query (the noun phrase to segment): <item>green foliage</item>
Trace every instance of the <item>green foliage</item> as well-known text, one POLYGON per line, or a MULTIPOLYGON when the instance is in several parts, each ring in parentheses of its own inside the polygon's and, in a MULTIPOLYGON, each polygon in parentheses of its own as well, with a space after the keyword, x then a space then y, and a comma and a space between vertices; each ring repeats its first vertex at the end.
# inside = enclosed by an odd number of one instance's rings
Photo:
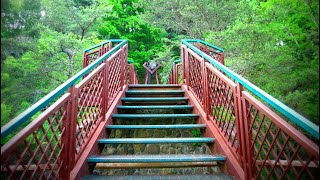
POLYGON ((317 124, 319 123, 319 70, 319 38, 318 34, 319 22, 315 17, 318 17, 318 3, 296 0, 284 1, 273 0, 265 2, 247 1, 245 5, 250 12, 245 11, 235 22, 224 31, 207 33, 205 39, 210 42, 219 46, 223 47, 225 51, 226 65, 237 72, 262 89, 299 112, 317 124))
POLYGON ((129 58, 133 59, 137 70, 140 82, 144 82, 145 71, 141 64, 152 59, 161 64, 159 71, 161 83, 166 83, 172 66, 172 62, 180 58, 180 47, 181 39, 188 38, 201 38, 224 49, 226 65, 281 101, 285 103, 314 122, 319 124, 319 28, 319 2, 314 0, 305 1, 301 0, 236 1, 188 0, 181 1, 121 0, 14 0, 3 0, 1 4, 1 111, 1 121, 3 125, 80 70, 82 63, 82 50, 105 39, 129 39, 129 58))
POLYGON ((191 131, 193 132, 192 133, 193 137, 201 137, 201 131, 199 129, 195 129, 191 131))
POLYGON ((137 0, 133 1, 123 0, 110 0, 110 3, 113 4, 112 13, 103 18, 103 25, 98 29, 102 39, 128 39, 129 45, 129 58, 131 58, 135 61, 136 69, 137 69, 140 82, 144 81, 145 70, 141 67, 143 63, 150 60, 154 58, 158 52, 164 51, 164 46, 162 40, 166 35, 166 32, 161 29, 151 25, 143 21, 139 18, 139 14, 143 13, 143 9, 135 4, 137 0))
MULTIPOLYGON (((17 41, 17 37, 26 36, 28 30, 25 26, 24 33, 10 34, 0 41, 6 45, 15 48, 29 46, 32 41, 33 45, 25 49, 21 56, 15 55, 6 57, 1 67, 1 98, 2 104, 1 112, 5 114, 2 118, 2 125, 6 123, 11 119, 19 114, 68 79, 82 68, 82 50, 100 42, 94 33, 86 33, 82 34, 77 27, 74 27, 74 21, 80 21, 86 24, 86 20, 80 20, 94 14, 89 9, 93 9, 98 6, 97 2, 85 7, 76 7, 82 11, 81 17, 71 19, 68 13, 72 13, 65 7, 60 7, 66 3, 71 3, 70 8, 73 6, 71 1, 48 1, 42 0, 43 6, 46 2, 54 6, 44 6, 42 8, 47 14, 34 24, 36 30, 39 31, 37 36, 30 40, 26 41, 23 38, 22 41, 17 41), (60 24, 56 21, 67 20, 60 24), (56 10, 60 10, 59 14, 56 10), (81 38, 86 37, 85 40, 81 38), (12 41, 15 43, 10 43, 12 41)), ((2 35, 5 35, 6 29, 2 29, 2 35)), ((105 5, 97 9, 105 9, 105 5)), ((32 10, 40 12, 39 8, 32 10)), ((88 23, 87 28, 92 27, 88 23)), ((9 9, 9 14, 13 12, 9 9)), ((20 3, 26 3, 24 1, 20 3)))
MULTIPOLYGON (((199 129, 196 129, 192 130, 192 133, 193 137, 201 137, 202 134, 200 130, 199 129)), ((193 146, 200 146, 200 144, 198 143, 192 143, 193 146)))

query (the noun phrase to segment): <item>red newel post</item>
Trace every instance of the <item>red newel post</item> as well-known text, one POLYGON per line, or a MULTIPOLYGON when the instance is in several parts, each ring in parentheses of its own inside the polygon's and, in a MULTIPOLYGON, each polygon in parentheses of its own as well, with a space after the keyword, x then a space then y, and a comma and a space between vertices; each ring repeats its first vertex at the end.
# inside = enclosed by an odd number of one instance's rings
POLYGON ((70 125, 68 129, 65 130, 69 132, 68 134, 69 138, 68 144, 66 144, 66 148, 68 149, 68 156, 69 166, 68 164, 69 171, 70 173, 73 168, 75 164, 76 143, 76 129, 77 123, 78 103, 78 90, 74 85, 69 88, 69 93, 71 93, 70 107, 67 111, 68 115, 68 117, 70 117, 69 121, 69 125, 70 125))
POLYGON ((248 159, 251 157, 249 152, 250 150, 248 135, 248 128, 246 120, 247 120, 245 114, 245 107, 243 107, 242 99, 242 95, 243 87, 240 83, 237 83, 236 90, 235 104, 236 120, 237 129, 238 133, 239 145, 240 145, 239 150, 240 157, 239 158, 241 162, 240 162, 244 170, 246 179, 250 179, 252 177, 251 175, 251 171, 250 166, 248 163, 248 159))
POLYGON ((243 113, 242 120, 243 124, 244 138, 243 136, 245 143, 244 145, 246 150, 245 156, 246 155, 245 161, 246 159, 246 177, 249 179, 253 179, 255 176, 255 169, 253 169, 253 161, 254 153, 252 148, 251 150, 251 148, 253 144, 252 139, 252 135, 249 131, 251 122, 250 123, 250 118, 248 113, 247 112, 248 107, 249 109, 249 105, 244 98, 241 98, 241 102, 240 100, 242 112, 243 113))
POLYGON ((220 53, 219 60, 220 63, 224 65, 224 53, 222 53, 224 52, 220 53))
POLYGON ((188 54, 189 56, 187 49, 188 48, 183 48, 185 49, 184 54, 185 52, 184 56, 183 61, 185 64, 185 76, 186 82, 185 82, 187 86, 188 90, 190 90, 189 85, 190 87, 190 82, 189 75, 190 77, 189 68, 189 61, 188 57, 189 59, 188 54))
POLYGON ((181 50, 182 65, 182 84, 185 84, 185 64, 184 60, 185 52, 185 46, 182 45, 181 50))
POLYGON ((72 104, 71 101, 72 97, 70 94, 70 99, 66 105, 63 106, 65 106, 64 109, 66 111, 66 115, 63 120, 63 126, 64 132, 61 139, 62 141, 61 145, 62 144, 64 144, 64 146, 60 156, 60 158, 63 162, 62 167, 66 167, 64 168, 62 168, 59 172, 59 177, 61 177, 61 179, 66 179, 66 180, 70 179, 70 173, 72 169, 71 168, 69 162, 69 148, 68 143, 69 145, 69 140, 70 120, 69 122, 71 115, 70 117, 71 113, 70 112, 72 104))

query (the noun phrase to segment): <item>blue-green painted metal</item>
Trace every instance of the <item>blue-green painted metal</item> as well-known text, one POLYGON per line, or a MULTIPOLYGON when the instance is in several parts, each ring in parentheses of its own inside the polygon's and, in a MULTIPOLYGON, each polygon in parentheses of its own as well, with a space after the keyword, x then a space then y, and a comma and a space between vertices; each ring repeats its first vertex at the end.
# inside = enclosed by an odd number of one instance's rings
POLYGON ((200 128, 204 128, 207 126, 204 124, 176 124, 174 125, 109 125, 105 128, 110 129, 189 129, 200 128))
POLYGON ((136 118, 197 118, 200 116, 196 114, 112 114, 112 117, 115 118, 131 119, 136 118))
POLYGON ((159 162, 157 163, 176 162, 202 162, 221 161, 225 161, 227 157, 217 155, 201 154, 173 154, 169 155, 119 155, 97 156, 91 156, 86 160, 90 163, 154 163, 159 162))
POLYGON ((122 138, 100 139, 99 138, 98 143, 103 144, 150 144, 177 143, 212 143, 216 140, 213 138, 207 138, 203 137, 205 138, 122 138))
POLYGON ((120 42, 119 44, 103 55, 83 69, 52 91, 40 100, 34 104, 22 113, 2 127, 1 128, 1 139, 5 137, 15 130, 23 123, 29 119, 52 101, 63 93, 67 91, 67 89, 76 83, 76 81, 83 77, 83 76, 87 74, 94 68, 98 66, 101 62, 109 57, 122 47, 127 43, 127 40, 108 40, 111 42, 120 42))
MULTIPOLYGON (((224 72, 230 77, 241 84, 251 92, 259 97, 274 108, 290 119, 305 130, 318 139, 319 139, 319 126, 316 125, 284 104, 270 95, 253 84, 236 73, 220 63, 197 48, 191 44, 190 43, 190 42, 194 42, 194 40, 182 40, 182 43, 186 45, 187 47, 191 49, 204 58, 220 70, 224 72)), ((196 40, 197 42, 199 41, 200 43, 200 40, 196 40)))
POLYGON ((131 102, 171 102, 182 101, 186 101, 189 99, 186 97, 142 97, 144 98, 136 97, 125 97, 127 98, 122 98, 122 101, 131 102))
POLYGON ((104 41, 96 45, 90 47, 84 50, 84 52, 88 52, 87 53, 91 51, 91 50, 101 46, 105 44, 107 44, 112 41, 108 40, 106 41, 104 41))
POLYGON ((131 175, 121 176, 117 175, 107 176, 91 175, 85 176, 81 179, 84 180, 233 180, 235 179, 231 176, 221 173, 217 174, 207 174, 189 175, 191 174, 183 175, 151 175, 153 176, 147 175, 131 175))
POLYGON ((177 84, 131 84, 130 83, 129 88, 144 88, 144 87, 148 88, 152 87, 159 88, 173 88, 171 87, 177 88, 181 88, 181 85, 177 84))
POLYGON ((152 94, 156 95, 157 94, 161 95, 162 94, 182 94, 185 92, 182 90, 128 90, 127 89, 126 94, 131 95, 144 95, 148 94, 146 95, 152 94))
POLYGON ((151 105, 149 106, 119 106, 116 108, 121 109, 191 109, 194 107, 191 105, 151 105))

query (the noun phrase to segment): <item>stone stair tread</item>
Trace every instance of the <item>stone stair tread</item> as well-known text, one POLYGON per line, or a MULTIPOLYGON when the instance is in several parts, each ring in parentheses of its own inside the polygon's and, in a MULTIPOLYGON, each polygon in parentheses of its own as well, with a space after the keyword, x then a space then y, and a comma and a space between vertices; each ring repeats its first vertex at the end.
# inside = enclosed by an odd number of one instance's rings
POLYGON ((194 107, 191 105, 152 105, 148 106, 117 106, 118 109, 191 109, 194 107))
POLYGON ((144 144, 152 144, 171 143, 212 143, 216 140, 213 138, 206 138, 208 137, 196 138, 192 137, 190 138, 116 138, 100 139, 99 138, 98 143, 103 144, 144 144))
POLYGON ((109 125, 105 128, 110 129, 161 129, 185 129, 200 128, 204 128, 207 126, 204 124, 178 124, 174 125, 109 125))
POLYGON ((199 116, 200 115, 194 114, 112 114, 112 118, 198 118, 199 116))
POLYGON ((126 97, 122 98, 122 101, 131 102, 148 102, 150 101, 155 102, 153 101, 157 102, 161 102, 176 101, 186 101, 189 99, 186 97, 126 97))
POLYGON ((227 158, 224 156, 209 154, 176 154, 162 155, 156 154, 158 155, 111 155, 103 156, 99 155, 91 156, 86 160, 90 163, 138 163, 169 162, 206 162, 215 161, 224 162, 227 158))
POLYGON ((231 180, 235 179, 231 176, 221 173, 219 174, 192 175, 147 175, 143 176, 139 175, 117 176, 102 176, 92 175, 86 176, 81 179, 86 180, 92 180, 90 179, 97 180, 231 180))

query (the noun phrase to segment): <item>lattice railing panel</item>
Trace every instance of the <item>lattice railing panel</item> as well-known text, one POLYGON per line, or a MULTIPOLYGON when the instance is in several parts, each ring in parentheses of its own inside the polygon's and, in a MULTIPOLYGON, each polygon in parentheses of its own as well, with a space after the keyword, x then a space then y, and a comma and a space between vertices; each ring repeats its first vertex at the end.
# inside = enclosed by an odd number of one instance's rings
POLYGON ((103 98, 104 89, 103 88, 104 78, 105 64, 101 64, 93 73, 81 82, 76 87, 78 90, 77 124, 76 133, 76 156, 80 155, 83 150, 86 146, 92 135, 102 119, 104 115, 102 114, 103 98))
POLYGON ((97 50, 90 52, 85 55, 86 61, 85 66, 87 66, 93 62, 100 57, 100 49, 97 49, 97 50))
POLYGON ((201 62, 200 58, 191 53, 190 52, 188 56, 189 66, 189 85, 191 89, 195 95, 198 99, 200 103, 203 103, 203 94, 202 73, 201 62))
POLYGON ((2 147, 1 168, 1 179, 59 179, 59 176, 67 160, 61 157, 62 153, 66 147, 66 130, 65 125, 67 118, 66 109, 70 98, 70 94, 66 94, 44 112, 16 135, 15 137, 2 147))
POLYGON ((247 122, 248 122, 249 136, 252 141, 249 151, 254 153, 248 157, 252 157, 252 168, 254 169, 253 176, 259 179, 316 179, 319 174, 319 153, 312 148, 317 146, 284 120, 278 116, 251 96, 244 92, 245 111, 247 122))
POLYGON ((209 115, 217 125, 221 133, 225 138, 234 153, 238 153, 239 146, 239 142, 237 129, 235 99, 235 91, 236 85, 225 76, 216 69, 208 64, 206 64, 207 71, 208 93, 209 98, 208 99, 208 113, 209 115))
POLYGON ((126 67, 126 71, 125 82, 128 84, 130 84, 130 74, 131 66, 129 63, 126 67))
POLYGON ((109 106, 121 88, 121 73, 125 73, 123 72, 121 72, 121 53, 119 52, 118 54, 109 60, 109 66, 108 70, 109 72, 108 83, 109 81, 108 88, 108 106, 109 106))

